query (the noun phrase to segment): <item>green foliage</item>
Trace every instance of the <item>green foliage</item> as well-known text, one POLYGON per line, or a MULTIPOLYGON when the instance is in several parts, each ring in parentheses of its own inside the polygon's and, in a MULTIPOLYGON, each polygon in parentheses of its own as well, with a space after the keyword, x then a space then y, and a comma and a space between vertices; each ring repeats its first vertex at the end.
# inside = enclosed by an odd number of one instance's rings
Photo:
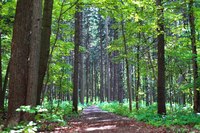
POLYGON ((198 114, 194 114, 192 110, 191 106, 181 107, 182 106, 177 106, 175 110, 170 110, 169 105, 167 106, 168 110, 167 109, 168 114, 166 115, 161 116, 157 114, 157 105, 155 104, 152 105, 147 107, 145 106, 140 108, 138 111, 134 109, 132 112, 129 112, 128 105, 127 103, 123 104, 123 105, 116 102, 111 102, 113 103, 103 103, 99 105, 102 109, 107 111, 112 112, 119 115, 126 116, 133 118, 137 120, 142 121, 155 126, 164 126, 168 127, 176 125, 194 125, 195 128, 199 128, 200 122, 200 115, 198 114))
MULTIPOLYGON (((59 104, 59 107, 58 105, 58 101, 55 101, 54 99, 53 103, 43 102, 45 103, 41 106, 34 107, 28 106, 22 106, 15 111, 24 112, 26 112, 31 114, 35 114, 35 121, 26 122, 24 121, 20 122, 17 126, 5 129, 4 132, 15 132, 34 133, 38 131, 45 131, 49 130, 50 131, 54 129, 55 127, 62 126, 66 125, 66 121, 67 121, 72 117, 78 117, 79 115, 80 114, 73 113, 72 110, 72 105, 70 102, 64 101, 59 104)), ((79 111, 80 109, 85 107, 80 105, 79 107, 79 111)))

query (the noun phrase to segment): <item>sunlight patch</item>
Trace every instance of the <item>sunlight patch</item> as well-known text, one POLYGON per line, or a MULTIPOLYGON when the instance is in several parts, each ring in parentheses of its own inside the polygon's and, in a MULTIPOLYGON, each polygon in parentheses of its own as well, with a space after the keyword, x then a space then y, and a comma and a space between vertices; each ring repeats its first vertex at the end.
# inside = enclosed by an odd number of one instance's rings
POLYGON ((96 127, 91 127, 86 129, 85 131, 90 131, 101 130, 114 129, 116 128, 116 125, 108 125, 110 126, 106 126, 96 127))
POLYGON ((90 117, 86 119, 90 120, 99 119, 97 118, 99 117, 90 117))

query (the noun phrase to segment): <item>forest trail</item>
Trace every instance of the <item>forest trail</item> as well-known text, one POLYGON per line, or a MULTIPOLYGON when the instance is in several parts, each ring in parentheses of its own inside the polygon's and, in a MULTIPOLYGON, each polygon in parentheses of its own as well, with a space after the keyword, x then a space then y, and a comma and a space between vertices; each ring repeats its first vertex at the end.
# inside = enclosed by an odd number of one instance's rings
POLYGON ((162 127, 158 128, 148 125, 142 122, 138 122, 134 120, 124 117, 120 116, 104 111, 103 111, 96 106, 91 106, 85 109, 84 109, 80 117, 72 119, 68 122, 69 128, 60 129, 60 130, 53 132, 61 132, 78 133, 76 132, 85 133, 89 132, 92 133, 165 133, 167 132, 165 128, 162 127))

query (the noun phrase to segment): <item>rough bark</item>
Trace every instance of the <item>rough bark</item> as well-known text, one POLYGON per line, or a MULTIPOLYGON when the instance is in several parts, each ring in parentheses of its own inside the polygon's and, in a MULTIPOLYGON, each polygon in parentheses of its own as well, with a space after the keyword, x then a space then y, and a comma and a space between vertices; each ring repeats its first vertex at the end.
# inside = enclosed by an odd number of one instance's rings
POLYGON ((39 72, 37 91, 37 105, 39 105, 40 104, 41 94, 43 86, 43 82, 47 68, 48 60, 49 56, 50 44, 51 26, 52 20, 52 14, 53 4, 53 0, 45 0, 44 2, 44 6, 42 22, 42 26, 41 37, 42 35, 40 49, 41 53, 40 51, 39 67, 39 72))
MULTIPOLYGON (((41 30, 42 12, 42 1, 34 0, 33 1, 33 12, 32 19, 31 36, 30 43, 29 50, 30 48, 28 67, 28 82, 26 96, 26 105, 36 106, 37 96, 38 77, 39 64, 39 60, 41 37, 41 30)), ((31 118, 31 117, 27 112, 23 119, 26 120, 32 119, 31 118)))
POLYGON ((18 112, 16 112, 16 109, 20 107, 21 105, 25 105, 26 99, 26 92, 28 77, 28 64, 29 50, 31 31, 32 1, 33 0, 21 0, 17 2, 16 12, 14 25, 12 43, 11 52, 10 73, 9 92, 8 113, 8 115, 7 124, 12 125, 14 125, 18 123, 21 119, 21 114, 18 112))
POLYGON ((157 87, 157 96, 158 110, 158 114, 164 115, 166 114, 165 97, 165 59, 164 54, 165 56, 165 52, 164 45, 165 47, 164 34, 164 15, 163 11, 162 0, 156 0, 157 9, 158 21, 157 20, 158 27, 157 31, 158 31, 157 41, 158 55, 158 70, 157 87))

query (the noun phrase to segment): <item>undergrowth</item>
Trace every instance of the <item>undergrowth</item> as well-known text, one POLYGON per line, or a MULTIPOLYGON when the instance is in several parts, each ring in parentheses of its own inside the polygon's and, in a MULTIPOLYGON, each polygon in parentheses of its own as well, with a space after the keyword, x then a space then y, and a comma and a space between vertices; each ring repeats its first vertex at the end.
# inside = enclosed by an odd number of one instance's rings
MULTIPOLYGON (((152 125, 157 127, 162 126, 168 127, 173 126, 177 126, 188 125, 193 126, 197 129, 200 129, 200 114, 194 114, 191 106, 181 107, 183 106, 177 106, 173 108, 173 110, 169 108, 169 106, 167 103, 167 115, 162 115, 162 116, 157 114, 157 105, 155 104, 148 106, 141 106, 139 110, 134 109, 132 110, 134 111, 130 112, 128 107, 128 103, 120 104, 117 102, 113 102, 111 103, 103 103, 99 104, 99 107, 104 110, 123 116, 127 116, 127 117, 136 119, 136 120, 144 122, 152 125)), ((134 104, 133 107, 135 106, 134 104)))
MULTIPOLYGON (((15 111, 20 111, 32 114, 36 114, 34 118, 36 120, 27 122, 25 121, 20 122, 19 124, 14 127, 10 127, 4 128, 4 130, 0 132, 6 133, 8 132, 15 133, 19 132, 30 133, 34 133, 40 131, 51 131, 55 129, 57 127, 66 125, 68 120, 73 117, 78 117, 79 115, 79 114, 72 112, 72 103, 67 101, 57 102, 59 101, 54 101, 50 103, 48 102, 44 102, 42 106, 33 107, 27 106, 22 106, 18 109, 15 111)), ((79 112, 86 106, 80 105, 78 106, 79 112)))

